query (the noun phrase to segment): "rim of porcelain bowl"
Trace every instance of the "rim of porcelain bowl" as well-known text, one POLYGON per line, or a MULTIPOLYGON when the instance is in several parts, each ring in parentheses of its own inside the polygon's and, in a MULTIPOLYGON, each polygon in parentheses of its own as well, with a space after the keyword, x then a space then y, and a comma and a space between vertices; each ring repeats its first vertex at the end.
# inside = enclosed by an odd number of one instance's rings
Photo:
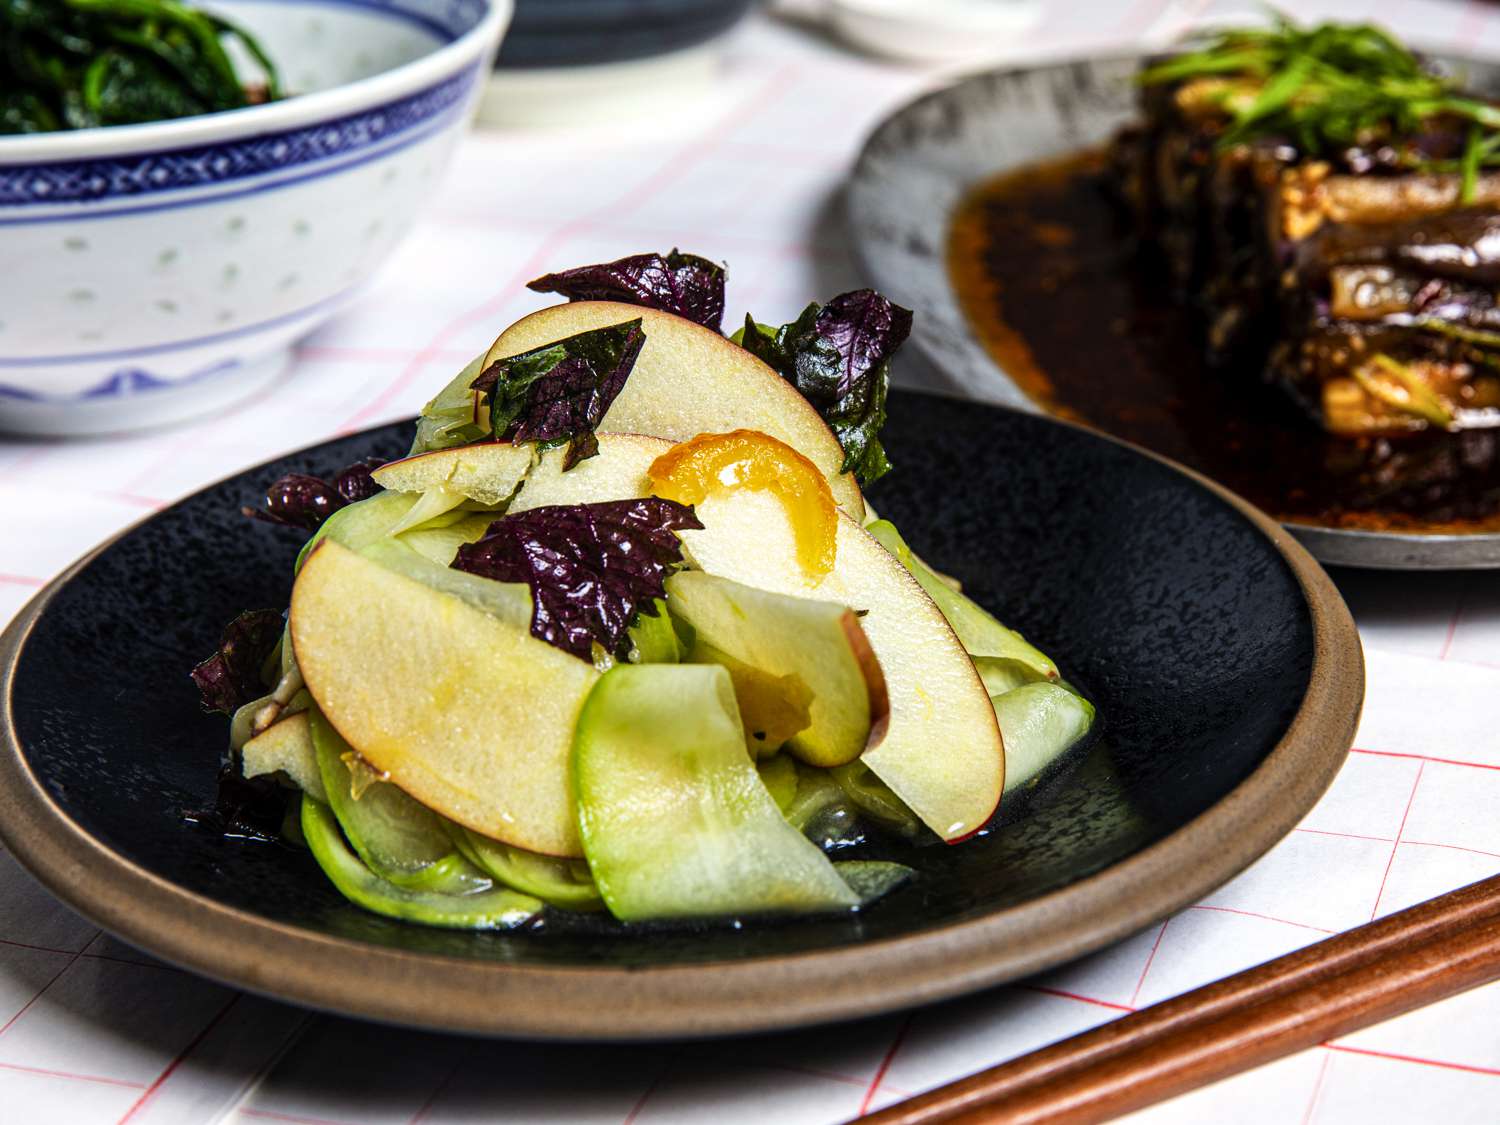
MULTIPOLYGON (((0 165, 29 164, 185 147, 232 137, 278 132, 342 115, 352 109, 389 102, 426 87, 496 46, 512 14, 513 0, 475 0, 485 6, 484 14, 473 26, 453 40, 407 63, 351 82, 265 104, 162 121, 0 137, 0 165)), ((413 12, 396 3, 384 4, 370 2, 353 5, 377 14, 388 12, 396 19, 413 12)), ((350 7, 350 0, 311 0, 286 7, 350 7)))

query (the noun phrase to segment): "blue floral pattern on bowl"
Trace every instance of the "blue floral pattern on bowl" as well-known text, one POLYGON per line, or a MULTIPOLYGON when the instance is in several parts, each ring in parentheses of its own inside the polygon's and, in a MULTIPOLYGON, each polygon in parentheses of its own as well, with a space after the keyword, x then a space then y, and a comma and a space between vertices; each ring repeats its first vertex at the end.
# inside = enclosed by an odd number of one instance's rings
POLYGON ((292 344, 327 319, 385 259, 417 219, 471 114, 511 7, 508 0, 223 0, 224 13, 247 24, 264 41, 300 95, 268 105, 170 122, 0 140, 0 232, 8 257, 26 267, 0 272, 0 431, 55 434, 91 433, 158 425, 219 408, 273 381, 286 368, 292 344))

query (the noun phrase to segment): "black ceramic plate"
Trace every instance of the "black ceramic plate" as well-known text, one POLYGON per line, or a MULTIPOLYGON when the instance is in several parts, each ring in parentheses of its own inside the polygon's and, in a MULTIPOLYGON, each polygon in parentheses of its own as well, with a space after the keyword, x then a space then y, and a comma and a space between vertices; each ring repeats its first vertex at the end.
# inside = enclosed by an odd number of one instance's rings
MULTIPOLYGON (((1055 379, 1057 402, 1071 416, 1181 461, 1229 485, 1278 516, 1316 557, 1329 564, 1401 569, 1500 568, 1500 444, 1493 430, 1407 442, 1392 456, 1365 463, 1348 443, 1326 438, 1277 394, 1247 379, 1227 390, 1199 373, 1197 349, 1188 342, 1173 352, 1153 340, 1162 334, 1191 335, 1196 328, 1157 314, 1168 286, 1101 288, 1088 282, 1125 239, 1112 234, 1107 192, 1097 189, 1084 222, 1048 213, 1045 221, 1008 229, 984 253, 1007 258, 1004 274, 1037 282, 1033 307, 1061 307, 1045 335, 1015 325, 1029 363, 1012 353, 1002 366, 977 334, 949 277, 953 219, 972 190, 997 176, 1102 145, 1137 114, 1139 54, 982 73, 923 96, 886 117, 869 138, 853 171, 847 199, 852 240, 871 281, 893 299, 918 311, 913 340, 967 395, 1026 409, 1041 409, 1016 382, 1027 375, 1014 367, 1036 366, 1055 379), (1309 481, 1344 481, 1331 489, 1344 510, 1330 517, 1309 481), (1107 342, 1093 350, 1078 345, 1083 338, 1107 342), (1048 261, 1067 255, 1075 260, 1057 269, 1048 261), (1404 481, 1391 475, 1405 459, 1404 481)), ((1444 60, 1481 89, 1500 89, 1500 66, 1475 60, 1444 60)), ((988 308, 1026 303, 1025 284, 969 299, 988 308)))
POLYGON ((366 914, 342 901, 306 854, 278 845, 223 839, 183 819, 211 802, 226 724, 199 711, 187 669, 213 647, 222 624, 243 608, 286 605, 298 536, 239 516, 270 478, 287 471, 328 472, 360 456, 400 454, 409 440, 405 423, 354 435, 257 467, 182 501, 109 542, 44 592, 0 640, 0 836, 59 897, 129 941, 202 973, 298 1002, 410 1024, 498 1034, 620 1038, 768 1029, 864 1014, 957 993, 1041 969, 1129 934, 1221 884, 1287 832, 1324 789, 1349 748, 1362 696, 1362 663, 1351 619, 1320 569, 1272 524, 1218 490, 1131 448, 1046 419, 934 397, 892 393, 886 443, 897 469, 871 496, 921 553, 1051 652, 1099 706, 1098 735, 986 832, 961 846, 909 849, 916 880, 859 917, 633 930, 597 916, 552 915, 537 933, 473 934, 426 929, 366 914))

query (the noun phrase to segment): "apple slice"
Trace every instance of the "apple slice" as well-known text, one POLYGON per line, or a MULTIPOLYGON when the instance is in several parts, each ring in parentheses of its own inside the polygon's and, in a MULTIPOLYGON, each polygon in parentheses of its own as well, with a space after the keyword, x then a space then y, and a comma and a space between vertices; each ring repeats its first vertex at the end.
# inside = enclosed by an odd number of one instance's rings
POLYGON ((757 761, 779 754, 779 749, 794 736, 807 729, 812 723, 811 705, 814 694, 801 677, 793 674, 778 676, 746 663, 697 638, 684 663, 716 664, 729 672, 745 735, 746 748, 757 761))
POLYGON ((581 301, 545 308, 522 319, 503 332, 486 354, 481 369, 495 361, 579 333, 640 318, 646 339, 632 372, 599 426, 600 431, 647 434, 682 442, 701 433, 720 433, 742 428, 759 430, 779 439, 813 461, 827 475, 838 505, 857 519, 863 519, 863 500, 854 476, 840 471, 845 457, 841 445, 817 411, 795 388, 755 356, 714 331, 674 314, 613 302, 581 301))
MULTIPOLYGON (((884 675, 857 616, 845 605, 770 592, 700 571, 678 573, 667 580, 668 610, 694 628, 699 647, 690 658, 701 661, 701 652, 728 655, 737 695, 743 694, 734 670, 741 664, 775 677, 794 677, 811 691, 809 724, 790 737, 787 749, 810 765, 833 767, 851 761, 880 742, 885 732, 888 704, 884 675)), ((754 711, 741 700, 741 712, 750 731, 754 711)))
POLYGON ((425 493, 441 488, 489 507, 498 507, 508 500, 536 462, 538 451, 535 443, 483 442, 472 445, 418 454, 386 464, 372 473, 372 478, 385 489, 403 493, 425 493))
POLYGON ((706 529, 681 533, 688 556, 705 572, 785 595, 837 603, 865 613, 860 622, 884 674, 889 701, 889 718, 884 738, 859 758, 939 836, 953 842, 977 830, 994 814, 1004 785, 1004 750, 994 710, 973 665, 942 613, 896 558, 847 515, 840 514, 834 571, 811 586, 797 557, 795 532, 782 505, 770 493, 740 491, 710 496, 695 509, 706 529))
POLYGON ((672 441, 636 434, 597 434, 600 452, 597 456, 583 460, 567 471, 562 470, 565 449, 547 450, 507 510, 515 512, 551 505, 568 505, 637 498, 651 495, 649 468, 656 458, 672 446, 672 441))
POLYGON ((320 801, 327 801, 314 749, 308 713, 304 711, 282 717, 245 743, 241 752, 242 775, 247 778, 280 772, 304 791, 320 801))
MULTIPOLYGON (((772 493, 743 491, 709 498, 696 508, 708 530, 682 533, 689 552, 702 570, 751 586, 790 596, 830 601, 869 613, 860 622, 886 679, 890 713, 885 738, 861 759, 937 833, 947 839, 958 839, 982 825, 993 814, 1003 786, 1004 760, 999 729, 984 685, 940 610, 896 558, 847 516, 840 515, 834 572, 817 585, 808 586, 797 555, 794 530, 779 500, 772 493)), ((649 465, 672 443, 639 435, 600 434, 600 454, 564 474, 547 454, 517 495, 510 509, 631 498, 650 494, 649 465)))
MULTIPOLYGON (((682 538, 700 569, 750 586, 792 596, 830 601, 869 613, 860 621, 886 679, 890 714, 884 739, 861 759, 941 837, 958 840, 992 816, 1004 784, 1004 758, 999 729, 983 682, 940 610, 895 557, 847 516, 840 514, 834 573, 809 587, 796 552, 795 531, 781 503, 772 493, 742 491, 711 497, 696 507, 708 530, 683 532, 682 538)), ((639 435, 601 434, 599 455, 562 474, 546 455, 515 498, 511 510, 548 505, 632 498, 650 494, 649 465, 672 443, 639 435)))
POLYGON ((477 832, 537 853, 581 857, 568 764, 573 731, 583 702, 599 674, 590 665, 531 636, 523 625, 506 621, 327 540, 308 556, 293 588, 290 616, 292 643, 307 686, 328 722, 376 769, 427 807, 477 832))

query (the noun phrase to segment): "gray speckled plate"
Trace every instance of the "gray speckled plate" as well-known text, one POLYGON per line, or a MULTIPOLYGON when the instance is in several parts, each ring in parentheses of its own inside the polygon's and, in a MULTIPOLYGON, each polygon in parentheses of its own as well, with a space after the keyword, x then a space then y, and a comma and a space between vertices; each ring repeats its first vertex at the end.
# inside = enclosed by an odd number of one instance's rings
MULTIPOLYGON (((919 98, 891 115, 871 134, 855 166, 848 194, 848 212, 855 249, 872 282, 891 298, 918 311, 913 339, 932 361, 969 396, 1033 411, 1040 409, 1010 379, 972 332, 949 281, 944 251, 951 217, 960 200, 975 185, 1006 170, 1101 144, 1136 114, 1133 77, 1141 61, 1139 54, 980 74, 919 98)), ((1500 533, 1453 534, 1355 530, 1289 522, 1286 526, 1318 560, 1330 564, 1397 569, 1500 568, 1500 533)), ((1469 60, 1447 60, 1479 85, 1496 84, 1497 67, 1469 60)))

